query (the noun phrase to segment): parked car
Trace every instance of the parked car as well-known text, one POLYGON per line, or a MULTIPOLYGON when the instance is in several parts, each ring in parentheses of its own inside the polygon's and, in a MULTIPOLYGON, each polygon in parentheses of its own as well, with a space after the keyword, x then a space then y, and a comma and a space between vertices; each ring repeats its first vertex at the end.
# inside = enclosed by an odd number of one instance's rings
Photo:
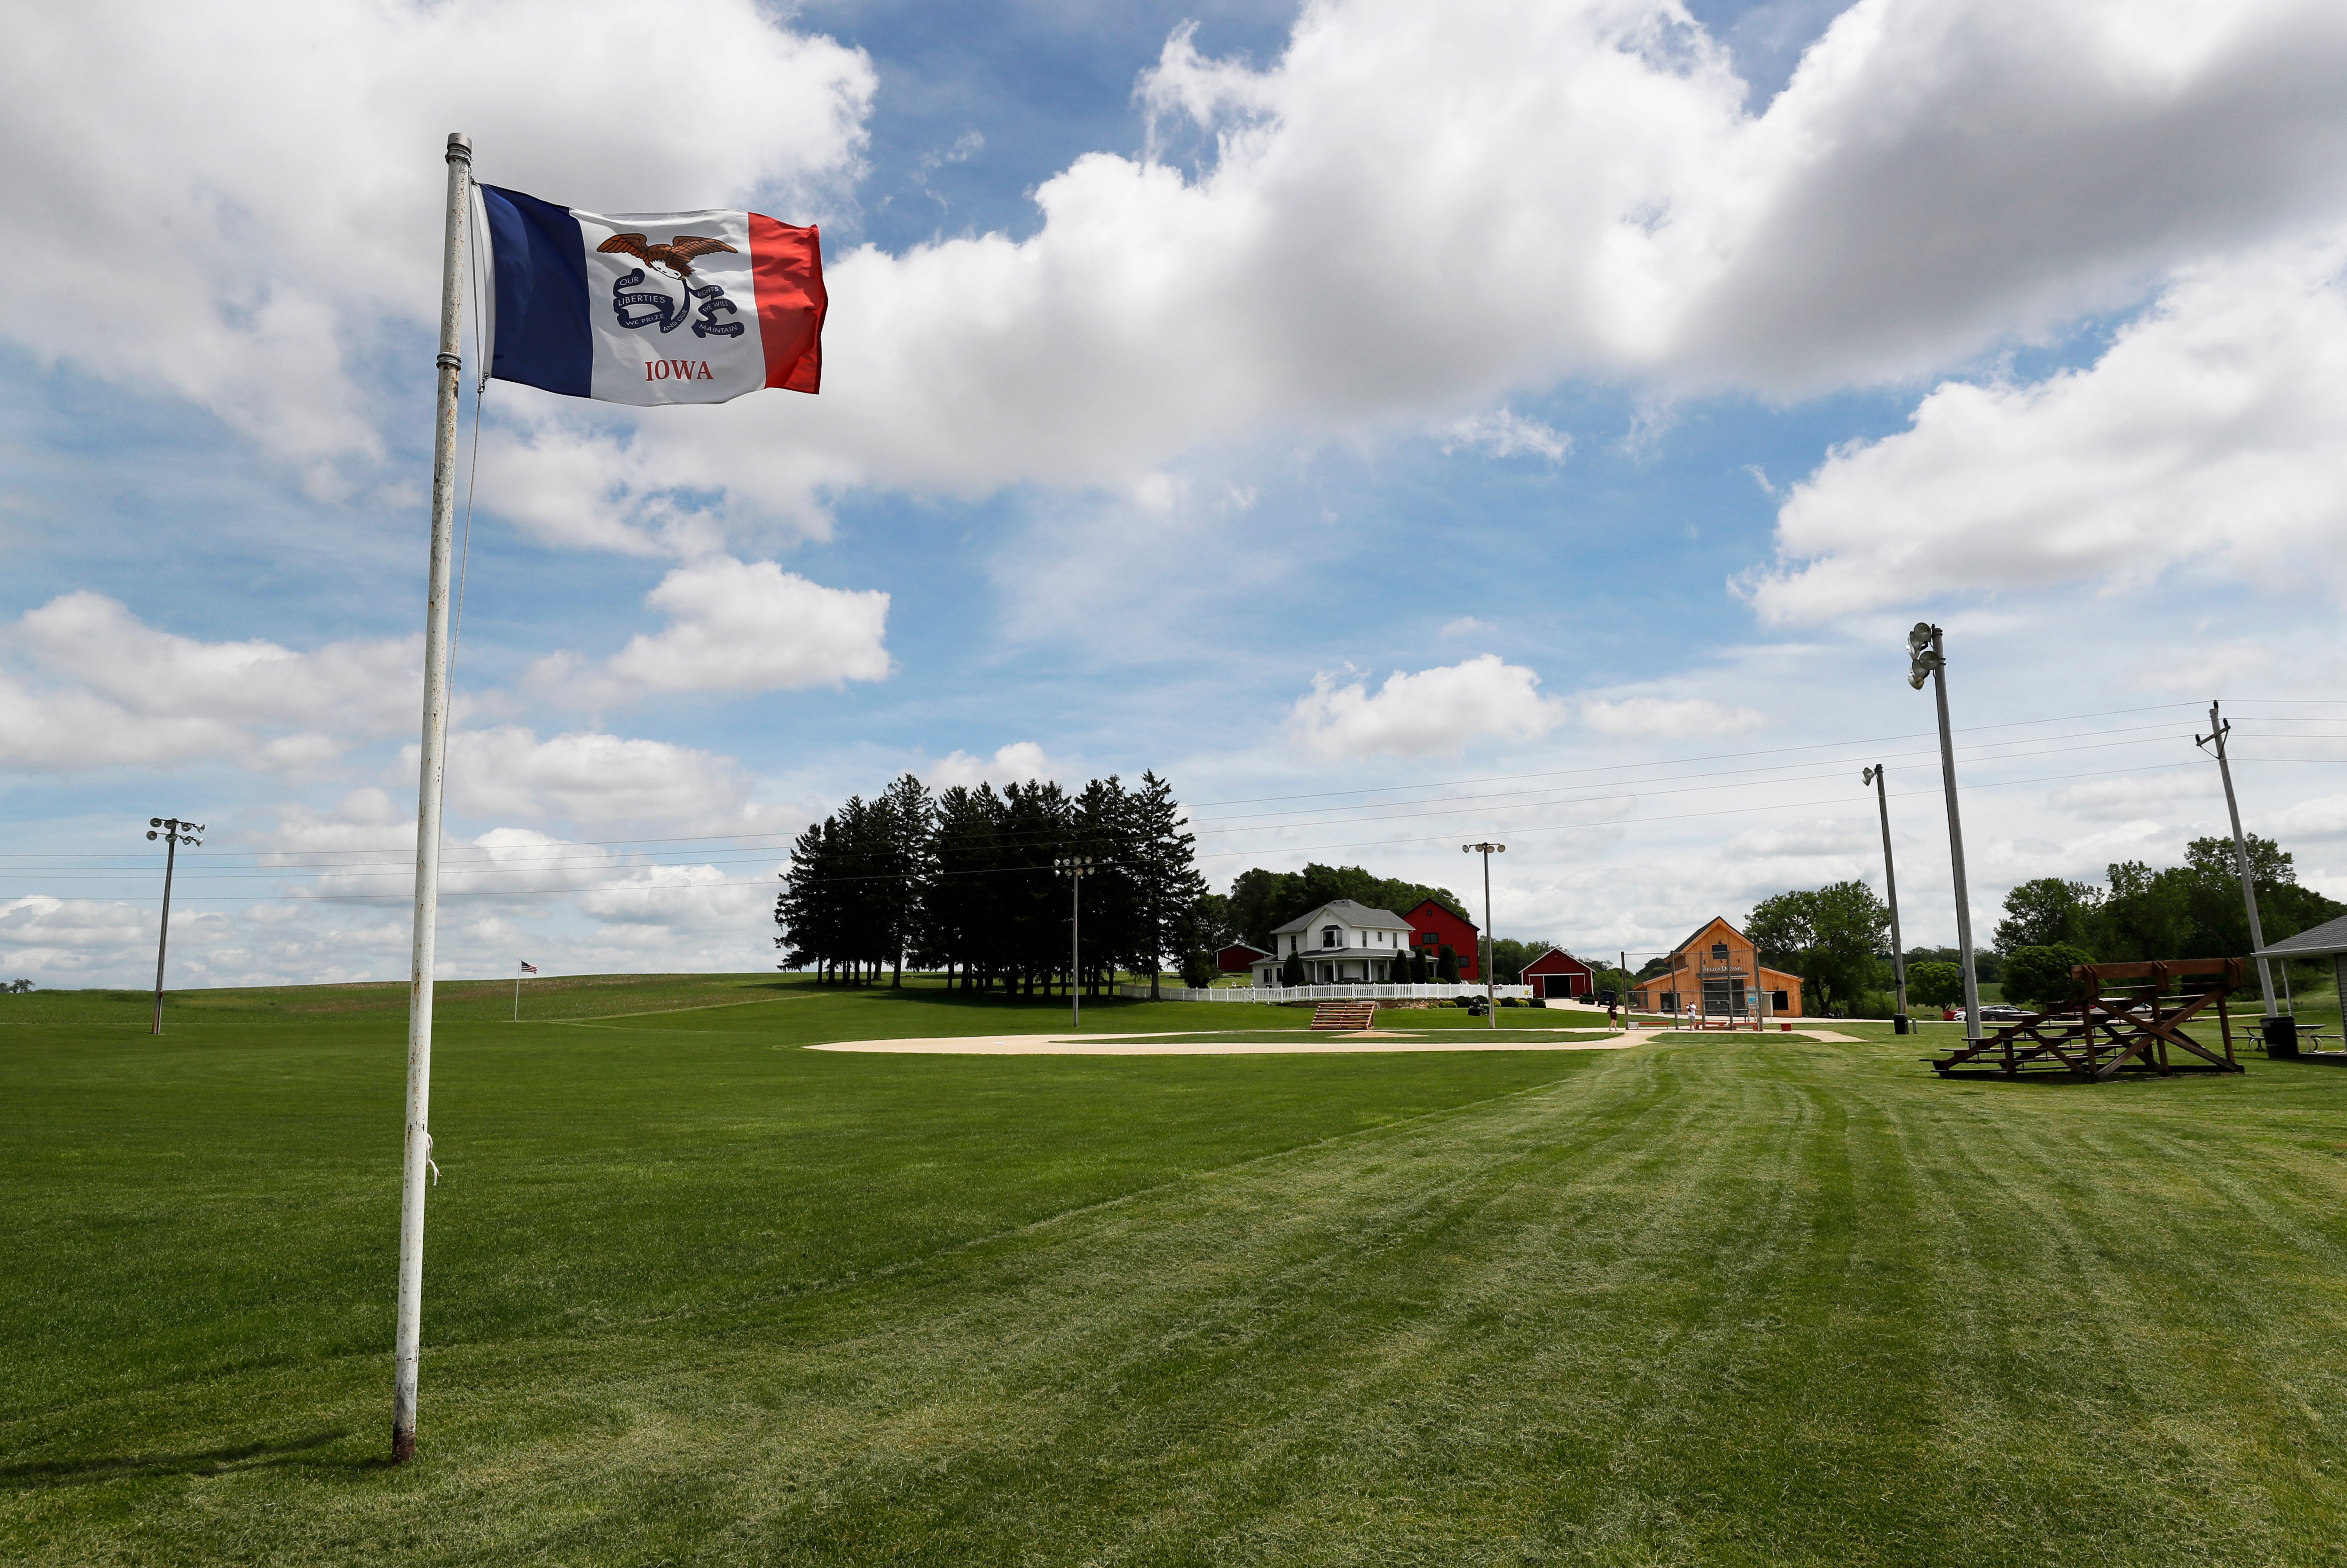
POLYGON ((2004 1023, 2018 1022, 2029 1015, 2024 1009, 2009 1004, 1984 1004, 1981 1009, 1982 1021, 2004 1023))

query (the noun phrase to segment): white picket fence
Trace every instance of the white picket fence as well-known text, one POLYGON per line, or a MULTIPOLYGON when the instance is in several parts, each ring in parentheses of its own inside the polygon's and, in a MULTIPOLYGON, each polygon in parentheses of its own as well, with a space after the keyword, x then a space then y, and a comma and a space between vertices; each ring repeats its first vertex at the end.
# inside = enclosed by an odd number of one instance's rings
MULTIPOLYGON (((1160 987, 1160 999, 1186 1001, 1283 1003, 1335 1000, 1446 1000, 1458 997, 1482 997, 1485 993, 1481 984, 1457 983, 1321 984, 1295 987, 1234 987, 1195 988, 1170 985, 1160 987)), ((1530 986, 1495 986, 1491 993, 1498 998, 1531 999, 1530 986)), ((1123 997, 1147 999, 1151 990, 1146 984, 1119 983, 1115 991, 1123 997)))

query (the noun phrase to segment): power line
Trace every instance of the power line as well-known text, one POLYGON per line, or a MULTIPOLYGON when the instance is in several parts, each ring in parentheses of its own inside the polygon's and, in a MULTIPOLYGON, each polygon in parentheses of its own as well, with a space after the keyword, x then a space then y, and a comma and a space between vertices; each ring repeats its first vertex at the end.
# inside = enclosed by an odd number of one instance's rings
MULTIPOLYGON (((1577 798, 1522 801, 1510 799, 1513 795, 1549 794, 1551 791, 1504 792, 1495 795, 1461 797, 1471 804, 1419 812, 1397 811, 1396 806, 1421 803, 1398 803, 1342 808, 1364 814, 1353 819, 1366 824, 1524 811, 1597 803, 1626 796, 1644 798, 1754 786, 1742 780, 1659 789, 1651 786, 1663 780, 1627 781, 1577 798)), ((604 869, 607 856, 579 853, 598 846, 579 843, 519 846, 528 854, 500 850, 456 859, 452 870, 481 876, 604 869)), ((201 876, 205 881, 230 879, 274 879, 290 874, 313 873, 323 880, 401 876, 412 874, 413 857, 264 867, 207 866, 201 876)), ((84 866, 50 866, 18 869, 0 868, 0 877, 76 876, 85 879, 97 876, 136 878, 145 876, 144 867, 84 866)), ((770 851, 714 855, 693 860, 651 862, 651 867, 731 864, 770 859, 770 851)), ((2042 747, 1985 761, 2009 760, 2147 743, 2137 740, 2067 747, 2042 747)), ((1280 820, 1250 826, 1201 827, 1202 836, 1225 836, 1232 834, 1273 832, 1298 825, 1280 820)), ((1770 784, 1799 784, 1833 776, 1829 772, 1816 771, 1767 782, 1770 784)), ((1055 833, 1030 835, 1042 842, 1064 843, 1067 835, 1055 833)), ((997 836, 997 845, 1014 845, 1030 835, 997 836)), ((1995 787, 2000 781, 1986 781, 1971 787, 1995 787)), ((1221 858, 1238 852, 1217 852, 1214 857, 1221 858)), ((1679 778, 1704 776, 1680 774, 1679 778)))
MULTIPOLYGON (((688 893, 742 887, 774 888, 774 881, 764 878, 752 881, 722 880, 669 884, 620 883, 583 887, 451 889, 447 897, 558 897, 586 893, 688 893)), ((1823 806, 1849 806, 1849 795, 1820 799, 1775 803, 1656 816, 1626 817, 1606 821, 1510 825, 1511 833, 1565 832, 1823 806)), ((388 894, 302 894, 280 896, 180 895, 208 902, 399 904, 403 895, 388 894)), ((1966 785, 1968 789, 2003 788, 2194 766, 2196 758, 2130 768, 2098 770, 1966 785)), ((1280 846, 1280 854, 1311 854, 1335 849, 1448 841, 1448 835, 1429 835, 1405 839, 1386 838, 1302 846, 1280 846)), ((1051 871, 1048 864, 938 873, 950 876, 1025 875, 1051 871)), ((901 880, 904 874, 815 879, 802 885, 901 880)), ((1266 853, 1257 851, 1231 851, 1201 856, 1200 859, 1234 858, 1266 853)), ((1939 790, 1900 792, 1893 799, 1935 796, 1939 790)), ((133 904, 154 901, 136 898, 112 901, 133 904)))

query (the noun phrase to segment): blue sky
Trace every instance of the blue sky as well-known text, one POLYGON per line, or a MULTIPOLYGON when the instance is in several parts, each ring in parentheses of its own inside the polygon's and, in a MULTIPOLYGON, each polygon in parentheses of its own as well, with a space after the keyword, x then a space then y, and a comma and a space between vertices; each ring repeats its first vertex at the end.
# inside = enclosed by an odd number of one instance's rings
POLYGON ((490 384, 459 656, 447 972, 762 967, 774 867, 798 826, 908 767, 937 782, 1161 771, 1194 807, 1210 876, 1323 857, 1464 886, 1457 841, 1510 839, 1494 892, 1502 932, 1635 952, 1782 888, 1881 873, 1860 763, 1891 760, 1910 938, 1949 940, 1952 902, 1925 701, 1903 683, 1906 625, 1947 625, 1981 926, 2013 880, 2168 858, 2223 817, 2190 732, 2219 695, 2240 719, 2244 809, 2322 886, 2347 885, 2337 619, 2345 111, 2332 92, 2347 36, 2320 5, 2188 5, 2160 26, 2120 4, 1492 5, 1440 22, 1402 5, 962 7, 691 0, 651 43, 597 6, 303 7, 126 31, 104 6, 39 19, 6 67, 18 144, 52 149, 5 177, 48 231, 112 234, 89 283, 22 293, 1 335, 0 969, 54 984, 136 983, 150 959, 158 876, 143 819, 176 811, 210 823, 174 907, 174 973, 186 984, 395 977, 403 972, 424 535, 439 135, 472 130, 483 179, 603 211, 731 203, 824 226, 834 297, 824 396, 634 412, 490 384), (614 117, 608 106, 661 71, 694 86, 691 114, 614 117), (549 27, 567 40, 564 71, 529 66, 549 27), (128 66, 101 81, 85 63, 100 36, 128 66))

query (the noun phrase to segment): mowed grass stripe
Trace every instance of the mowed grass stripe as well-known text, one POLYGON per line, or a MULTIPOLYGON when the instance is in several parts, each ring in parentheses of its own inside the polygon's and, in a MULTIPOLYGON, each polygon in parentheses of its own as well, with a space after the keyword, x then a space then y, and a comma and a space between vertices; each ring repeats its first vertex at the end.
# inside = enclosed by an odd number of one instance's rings
MULTIPOLYGON (((476 1040, 462 1184, 442 1188, 423 1464, 381 1471, 382 1347, 291 1334, 273 1359, 166 1347, 144 1383, 50 1378, 61 1401, 9 1412, 4 1542, 32 1560, 650 1563, 2280 1563, 2332 1561, 2339 1532, 2340 1157, 2333 1136, 2347 1075, 2259 1061, 2250 1079, 2069 1088, 1938 1083, 1905 1041, 1854 1046, 1743 1040, 1563 1055, 1115 1060, 847 1058, 792 1052, 702 1017, 586 1050, 476 1040)), ((306 1158, 313 1191, 346 1176, 323 1135, 306 1158)), ((831 1026, 903 1009, 817 999, 831 1026)), ((233 1224, 234 1158, 210 1225, 233 1224)))

